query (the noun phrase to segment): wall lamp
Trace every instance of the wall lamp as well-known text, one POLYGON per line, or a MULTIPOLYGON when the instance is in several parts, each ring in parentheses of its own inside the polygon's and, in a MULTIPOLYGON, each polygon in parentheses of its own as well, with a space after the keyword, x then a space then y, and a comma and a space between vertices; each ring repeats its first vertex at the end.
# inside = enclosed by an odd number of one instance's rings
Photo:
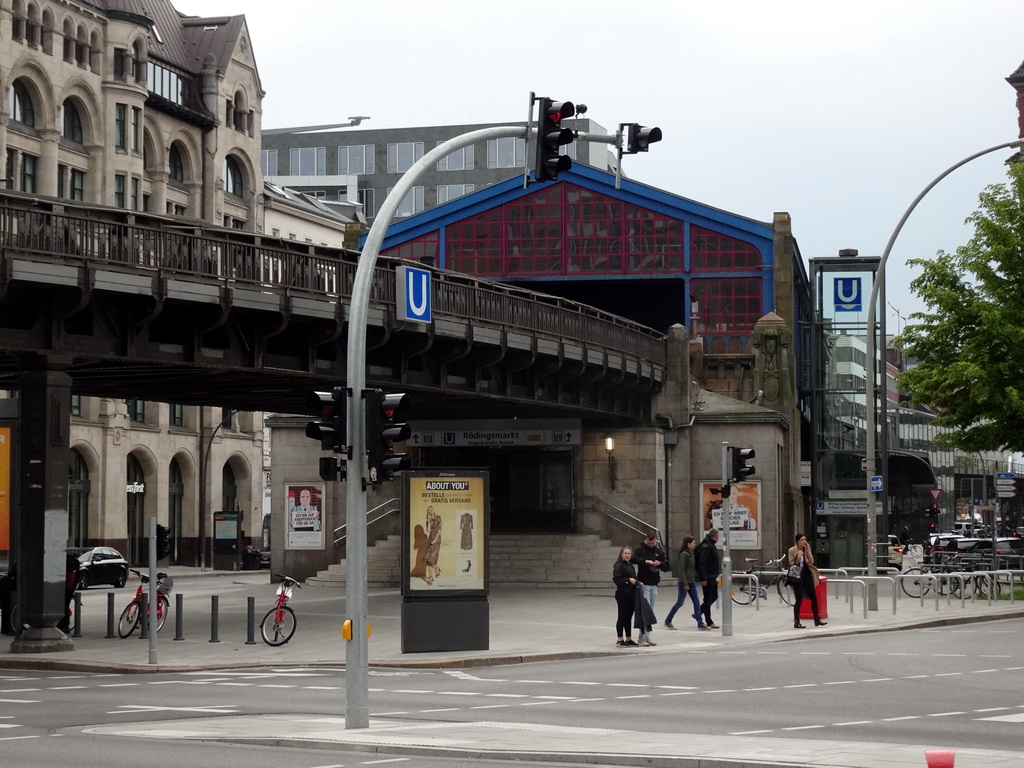
POLYGON ((616 481, 617 469, 616 460, 614 456, 614 438, 607 434, 604 439, 605 445, 605 449, 608 455, 608 461, 609 481, 611 490, 615 490, 616 486, 616 481))

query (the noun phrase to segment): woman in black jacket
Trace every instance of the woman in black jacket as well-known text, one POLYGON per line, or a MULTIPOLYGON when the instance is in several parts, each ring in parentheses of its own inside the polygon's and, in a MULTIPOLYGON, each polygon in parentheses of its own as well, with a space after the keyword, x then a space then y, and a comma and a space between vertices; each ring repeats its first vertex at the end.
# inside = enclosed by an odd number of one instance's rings
POLYGON ((616 587, 615 598, 617 605, 617 619, 616 626, 618 647, 633 647, 639 645, 631 639, 632 620, 634 611, 635 591, 638 585, 635 568, 631 561, 633 554, 632 547, 628 546, 621 547, 617 560, 614 565, 612 577, 616 587))

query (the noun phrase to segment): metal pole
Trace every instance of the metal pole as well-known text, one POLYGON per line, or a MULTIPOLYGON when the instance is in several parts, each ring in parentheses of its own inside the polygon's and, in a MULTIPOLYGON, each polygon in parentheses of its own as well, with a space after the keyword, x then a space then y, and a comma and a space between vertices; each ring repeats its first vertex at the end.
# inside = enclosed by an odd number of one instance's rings
MULTIPOLYGON (((877 576, 877 562, 874 556, 876 545, 874 534, 874 520, 875 492, 871 490, 870 479, 876 475, 876 436, 875 367, 877 354, 875 340, 875 322, 878 296, 885 279, 885 269, 888 257, 896 240, 909 216, 931 189, 952 172, 977 158, 999 150, 1024 146, 1024 139, 1019 139, 982 150, 965 158, 947 169, 927 185, 906 210, 895 227, 884 249, 873 282, 867 310, 868 330, 866 337, 866 360, 867 372, 865 389, 866 463, 866 496, 868 504, 868 576, 877 576)), ((868 590, 872 598, 869 606, 871 610, 877 610, 877 590, 868 590)), ((883 380, 882 397, 886 397, 883 380)))
POLYGON ((156 517, 148 517, 148 567, 149 571, 148 600, 149 611, 141 618, 148 623, 149 641, 149 664, 157 664, 157 617, 158 607, 156 565, 156 517))
POLYGON ((531 129, 521 126, 502 126, 472 131, 444 142, 426 154, 405 173, 385 200, 370 229, 360 255, 353 283, 349 310, 347 346, 347 377, 348 393, 347 424, 350 469, 346 486, 346 522, 348 534, 346 565, 346 607, 352 630, 352 639, 346 643, 346 729, 369 728, 367 611, 366 494, 363 478, 365 469, 365 415, 362 392, 365 386, 366 348, 366 323, 376 261, 388 228, 402 200, 418 179, 441 159, 456 150, 483 140, 510 137, 527 137, 531 129))
POLYGON ((732 618, 732 601, 731 596, 732 566, 729 536, 731 517, 730 497, 727 491, 729 483, 729 476, 728 443, 722 442, 722 512, 721 539, 723 543, 722 582, 720 593, 722 620, 722 637, 731 637, 733 633, 732 618))

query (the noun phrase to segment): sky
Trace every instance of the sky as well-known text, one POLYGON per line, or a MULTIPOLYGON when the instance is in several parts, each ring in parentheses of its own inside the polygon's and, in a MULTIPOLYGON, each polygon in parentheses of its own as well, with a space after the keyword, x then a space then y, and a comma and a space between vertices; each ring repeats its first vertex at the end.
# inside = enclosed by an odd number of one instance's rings
MULTIPOLYGON (((338 123, 353 115, 371 116, 365 128, 525 121, 530 93, 589 105, 587 116, 613 133, 619 122, 657 125, 665 137, 646 154, 625 157, 624 172, 635 180, 731 213, 770 223, 775 212, 789 212, 804 262, 852 248, 867 256, 880 256, 905 210, 933 179, 968 155, 1018 138, 1016 94, 1005 80, 1024 60, 1022 0, 862 0, 854 4, 815 0, 625 1, 519 0, 514 3, 459 0, 173 0, 178 11, 194 16, 245 14, 265 94, 263 128, 338 123)), ((1002 149, 971 162, 939 183, 914 210, 895 242, 887 267, 888 328, 893 331, 924 304, 908 288, 913 276, 905 261, 953 251, 972 237, 963 220, 977 208, 979 192, 1006 179, 1003 163, 1013 152, 1002 149)))

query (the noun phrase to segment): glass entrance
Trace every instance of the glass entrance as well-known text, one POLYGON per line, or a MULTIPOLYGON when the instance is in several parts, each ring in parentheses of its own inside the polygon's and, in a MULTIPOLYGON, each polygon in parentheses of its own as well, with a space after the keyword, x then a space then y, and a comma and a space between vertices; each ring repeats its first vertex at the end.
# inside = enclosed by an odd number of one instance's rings
POLYGON ((129 454, 127 458, 127 498, 126 507, 127 513, 128 551, 127 556, 130 563, 134 565, 143 565, 147 553, 146 546, 145 507, 145 481, 143 469, 137 458, 133 455, 129 454))

